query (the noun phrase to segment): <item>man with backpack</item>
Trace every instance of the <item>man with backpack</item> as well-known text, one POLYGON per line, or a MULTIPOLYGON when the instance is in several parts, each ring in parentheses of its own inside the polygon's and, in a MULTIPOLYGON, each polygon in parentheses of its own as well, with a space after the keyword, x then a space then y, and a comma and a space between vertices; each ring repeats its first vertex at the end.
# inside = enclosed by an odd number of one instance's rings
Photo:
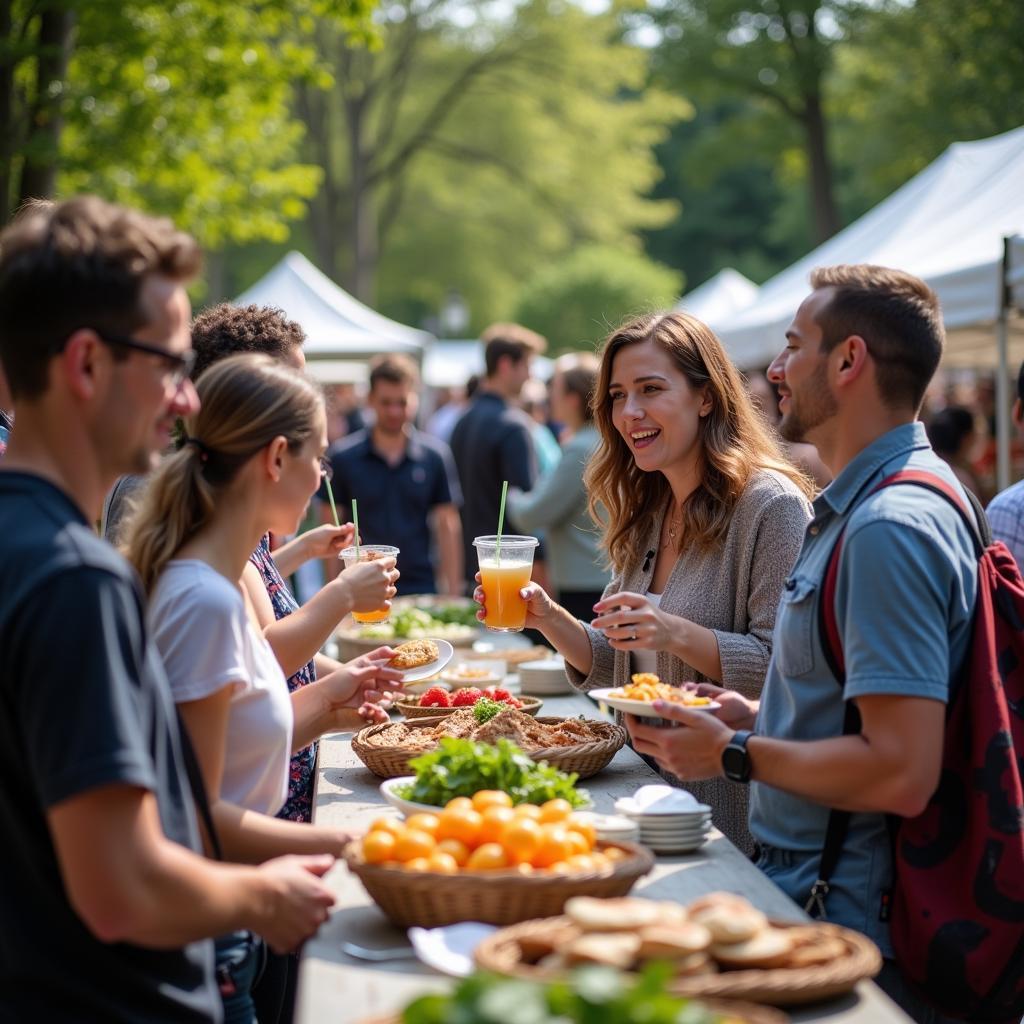
POLYGON ((709 685, 724 706, 716 717, 671 704, 658 712, 688 727, 660 730, 631 722, 636 749, 684 779, 721 775, 751 786, 750 828, 759 845, 758 866, 812 915, 856 929, 874 939, 886 960, 877 982, 918 1021, 940 1022, 949 1014, 996 1022, 1021 1019, 1024 934, 1020 772, 1012 740, 1023 724, 1006 699, 1021 625, 997 627, 993 603, 1024 608, 1024 587, 1001 545, 985 550, 975 531, 988 529, 949 469, 932 451, 917 416, 925 390, 941 358, 944 335, 937 299, 925 283, 903 272, 865 265, 819 268, 769 374, 780 389, 783 437, 813 443, 835 479, 816 501, 800 554, 780 600, 771 661, 759 704, 709 685))

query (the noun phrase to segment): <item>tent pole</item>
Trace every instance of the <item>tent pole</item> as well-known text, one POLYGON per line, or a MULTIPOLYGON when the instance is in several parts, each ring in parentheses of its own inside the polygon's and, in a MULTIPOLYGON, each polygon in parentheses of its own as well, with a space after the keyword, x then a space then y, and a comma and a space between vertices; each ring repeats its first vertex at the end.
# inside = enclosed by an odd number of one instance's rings
POLYGON ((1008 322, 1010 302, 1009 276, 1011 257, 1011 237, 1004 237, 1000 279, 1000 295, 997 328, 998 365, 996 382, 997 474, 997 490, 1001 492, 1010 485, 1010 412, 1011 400, 1009 390, 1008 322))

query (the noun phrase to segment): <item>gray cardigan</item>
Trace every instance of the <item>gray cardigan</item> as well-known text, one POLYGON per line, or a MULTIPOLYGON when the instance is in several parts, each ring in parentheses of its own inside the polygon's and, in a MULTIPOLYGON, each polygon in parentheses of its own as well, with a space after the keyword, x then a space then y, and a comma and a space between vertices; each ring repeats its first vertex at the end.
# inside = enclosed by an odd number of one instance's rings
MULTIPOLYGON (((662 610, 712 630, 717 637, 723 672, 722 685, 756 699, 760 694, 771 653, 776 611, 785 580, 795 561, 812 511, 808 500, 788 478, 771 471, 760 471, 752 477, 737 503, 723 543, 713 551, 684 550, 673 567, 659 604, 662 610)), ((744 850, 753 846, 746 825, 746 789, 721 780, 685 784, 701 799, 713 806, 715 824, 744 850)), ((585 624, 594 657, 591 672, 585 676, 567 663, 566 668, 571 683, 581 690, 626 684, 632 671, 628 652, 613 650, 602 633, 585 624)), ((604 594, 624 591, 647 594, 653 569, 643 570, 645 552, 658 548, 665 508, 653 517, 647 535, 624 572, 615 575, 604 594)), ((657 671, 663 682, 705 681, 706 677, 672 655, 657 651, 657 671)))
POLYGON ((511 490, 508 496, 508 513, 518 529, 544 533, 548 568, 553 585, 560 591, 602 591, 608 582, 610 573, 603 568, 604 556, 599 550, 599 534, 587 511, 587 496, 582 477, 587 462, 600 440, 597 430, 589 424, 576 432, 564 445, 560 462, 540 479, 529 492, 511 490))

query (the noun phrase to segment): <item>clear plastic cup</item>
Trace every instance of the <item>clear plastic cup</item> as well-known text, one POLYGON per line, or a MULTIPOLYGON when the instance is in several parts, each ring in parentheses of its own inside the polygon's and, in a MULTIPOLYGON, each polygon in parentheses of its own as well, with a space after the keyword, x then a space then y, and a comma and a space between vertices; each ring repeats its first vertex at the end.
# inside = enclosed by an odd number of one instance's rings
POLYGON ((499 632, 521 632, 525 626, 527 606, 518 591, 531 580, 534 552, 539 542, 534 536, 502 535, 499 552, 498 536, 478 536, 473 543, 477 550, 482 587, 484 591, 486 611, 484 623, 488 629, 499 632))
MULTIPOLYGON (((400 551, 397 547, 385 545, 360 545, 358 560, 355 547, 349 547, 340 552, 338 557, 343 560, 346 569, 360 561, 370 561, 382 558, 393 557, 397 559, 400 551)), ((352 616, 354 621, 361 624, 382 623, 389 621, 390 611, 390 606, 386 605, 372 611, 353 611, 352 616)))

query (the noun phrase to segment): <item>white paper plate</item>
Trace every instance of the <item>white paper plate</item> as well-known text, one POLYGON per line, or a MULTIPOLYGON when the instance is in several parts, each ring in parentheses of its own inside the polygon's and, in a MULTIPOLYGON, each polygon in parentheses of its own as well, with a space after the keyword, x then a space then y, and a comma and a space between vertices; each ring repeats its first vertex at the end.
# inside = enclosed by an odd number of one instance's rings
POLYGON ((433 661, 421 666, 403 671, 402 678, 403 684, 413 683, 427 679, 437 674, 446 667, 453 657, 454 651, 452 644, 445 640, 439 639, 432 639, 439 651, 439 657, 433 661))
POLYGON ((379 789, 382 796, 386 802, 400 811, 406 816, 424 811, 436 813, 440 813, 443 808, 403 799, 394 790, 399 787, 415 782, 415 776, 406 776, 389 779, 381 783, 379 789))
MULTIPOLYGON (((621 688, 616 687, 595 689, 588 691, 590 697, 620 711, 642 717, 661 718, 662 716, 653 710, 652 703, 644 701, 634 700, 611 695, 621 688)), ((708 704, 690 707, 690 710, 701 711, 712 711, 722 707, 718 702, 712 701, 708 704)))
POLYGON ((665 844, 645 843, 641 841, 643 845, 647 846, 652 852, 663 854, 678 854, 694 852, 702 847, 706 842, 706 837, 703 837, 693 842, 685 843, 671 843, 665 844))
POLYGON ((479 943, 497 930, 497 926, 475 922, 464 922, 442 927, 427 929, 415 927, 409 929, 408 936, 418 958, 424 963, 442 973, 457 977, 466 977, 474 971, 473 952, 479 943))

